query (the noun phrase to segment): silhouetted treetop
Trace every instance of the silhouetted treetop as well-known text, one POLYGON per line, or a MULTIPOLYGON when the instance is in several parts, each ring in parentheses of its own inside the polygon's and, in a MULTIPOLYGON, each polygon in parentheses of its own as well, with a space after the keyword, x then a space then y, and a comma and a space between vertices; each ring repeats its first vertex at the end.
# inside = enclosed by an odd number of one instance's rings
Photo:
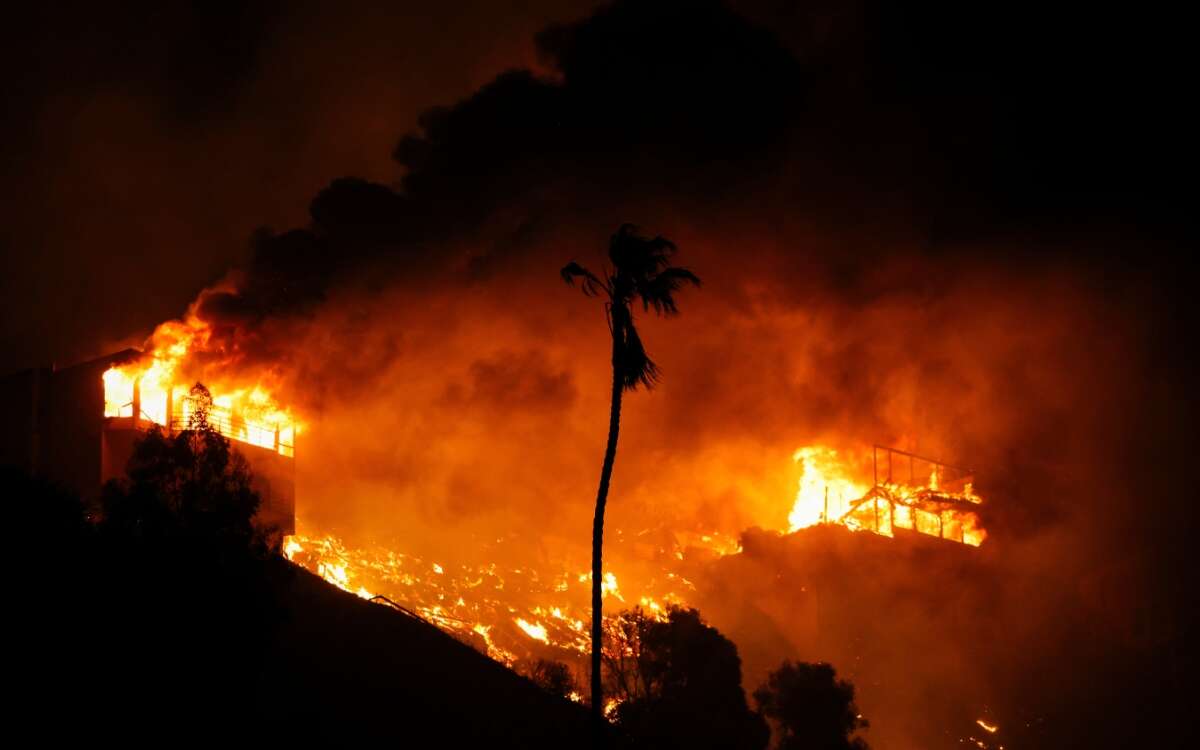
POLYGON ((230 441, 208 426, 202 417, 195 421, 196 428, 168 434, 156 425, 137 441, 127 466, 127 478, 108 482, 102 494, 102 528, 109 532, 154 537, 184 536, 240 546, 250 546, 256 537, 251 521, 260 504, 260 497, 252 486, 252 476, 245 458, 232 447, 230 441))
POLYGON ((868 727, 868 722, 862 719, 854 702, 855 688, 849 682, 836 679, 835 669, 827 663, 809 663, 785 661, 779 669, 770 674, 766 683, 754 692, 754 697, 762 713, 778 723, 780 735, 779 750, 866 750, 868 744, 861 738, 851 736, 857 729, 868 727))
POLYGON ((647 353, 634 323, 631 305, 640 299, 644 310, 653 309, 659 315, 673 315, 679 312, 673 295, 686 285, 700 286, 701 280, 688 268, 668 266, 676 248, 675 244, 660 235, 651 238, 640 235, 634 225, 626 223, 610 239, 608 256, 613 266, 602 277, 573 261, 564 266, 560 273, 566 283, 573 284, 578 280, 585 296, 597 296, 602 292, 608 297, 607 314, 614 341, 614 367, 618 368, 625 389, 632 390, 639 386, 652 387, 658 378, 658 367, 647 353))
POLYGON ((741 684, 741 662, 734 644, 702 620, 697 609, 670 608, 665 619, 656 619, 639 608, 623 613, 609 623, 605 663, 609 695, 618 702, 615 713, 617 723, 631 735, 641 748, 742 748, 758 750, 766 745, 770 732, 761 716, 749 709, 741 684))
POLYGON ((575 679, 569 666, 562 662, 539 658, 526 668, 526 673, 530 680, 544 690, 554 695, 565 698, 578 691, 575 679))

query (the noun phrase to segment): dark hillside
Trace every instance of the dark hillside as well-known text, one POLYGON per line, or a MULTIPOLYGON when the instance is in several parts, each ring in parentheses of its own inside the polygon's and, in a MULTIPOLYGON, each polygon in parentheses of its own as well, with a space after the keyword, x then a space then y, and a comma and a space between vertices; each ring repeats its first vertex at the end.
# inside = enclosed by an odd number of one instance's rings
POLYGON ((82 738, 158 745, 217 740, 324 741, 343 747, 368 741, 437 743, 452 746, 570 747, 588 741, 587 710, 551 694, 424 621, 346 593, 276 555, 219 544, 202 536, 111 533, 89 521, 77 497, 16 471, 3 470, 6 538, 10 539, 10 589, 5 608, 11 632, 4 668, 12 689, 10 734, 49 740, 82 738))
POLYGON ((287 613, 272 644, 272 673, 267 693, 289 717, 288 723, 303 736, 306 726, 332 738, 427 739, 432 743, 460 746, 501 742, 514 747, 572 746, 586 740, 587 716, 584 708, 544 692, 529 681, 423 621, 341 591, 301 568, 294 568, 280 575, 279 590, 287 613))

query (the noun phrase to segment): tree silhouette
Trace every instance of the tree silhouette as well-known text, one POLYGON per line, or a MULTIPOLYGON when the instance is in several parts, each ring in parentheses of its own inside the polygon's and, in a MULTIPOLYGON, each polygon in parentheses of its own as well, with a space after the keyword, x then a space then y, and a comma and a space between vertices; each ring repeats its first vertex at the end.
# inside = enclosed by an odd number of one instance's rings
POLYGON ((602 555, 604 514, 617 446, 622 395, 625 390, 634 390, 639 385, 651 388, 657 380, 659 369, 647 354, 634 323, 632 304, 640 298, 646 311, 652 307, 657 315, 669 316, 678 313, 673 294, 687 284, 700 285, 700 279, 688 269, 668 266, 670 257, 676 250, 675 244, 659 235, 652 239, 641 236, 633 225, 625 224, 610 238, 609 257, 613 267, 599 276, 573 261, 560 270, 562 278, 570 285, 579 280, 584 294, 588 296, 606 295, 605 311, 612 340, 612 363, 613 373, 609 429, 594 514, 592 546, 591 704, 594 717, 598 720, 603 716, 601 680, 602 618, 602 555))
POLYGON ((786 660, 780 668, 769 675, 767 683, 754 692, 754 697, 762 713, 778 722, 781 736, 779 750, 866 750, 867 744, 863 739, 851 736, 857 729, 868 727, 868 722, 862 719, 854 702, 855 689, 851 683, 836 679, 835 669, 827 663, 793 663, 786 660))
POLYGON ((640 748, 719 748, 761 750, 769 740, 769 729, 761 716, 749 709, 741 684, 741 663, 734 644, 702 620, 697 610, 672 607, 661 620, 638 608, 621 614, 609 622, 609 643, 605 653, 606 675, 612 698, 618 702, 615 711, 616 722, 640 748))
POLYGON ((169 436, 157 424, 137 441, 127 466, 127 478, 108 482, 102 494, 102 528, 109 532, 149 538, 184 537, 249 549, 262 543, 251 524, 261 498, 252 487, 252 474, 244 457, 208 423, 208 415, 212 400, 206 388, 198 384, 191 389, 188 399, 192 407, 187 428, 169 436))
POLYGON ((122 722, 235 726, 256 720, 258 680, 270 658, 267 649, 285 611, 278 583, 283 569, 252 521, 260 503, 246 459, 208 422, 211 397, 199 385, 189 394, 189 427, 170 434, 156 424, 135 440, 124 478, 106 483, 95 528, 97 552, 87 569, 88 605, 109 614, 90 631, 95 653, 87 655, 88 673, 121 675, 127 688, 102 698, 94 710, 96 720, 107 726, 122 722))
POLYGON ((213 429, 209 419, 214 403, 212 395, 208 388, 198 381, 190 390, 185 400, 188 406, 188 429, 194 432, 208 431, 213 429))
POLYGON ((530 680, 549 693, 566 699, 576 692, 576 684, 569 666, 563 662, 539 658, 528 667, 528 676, 530 680))

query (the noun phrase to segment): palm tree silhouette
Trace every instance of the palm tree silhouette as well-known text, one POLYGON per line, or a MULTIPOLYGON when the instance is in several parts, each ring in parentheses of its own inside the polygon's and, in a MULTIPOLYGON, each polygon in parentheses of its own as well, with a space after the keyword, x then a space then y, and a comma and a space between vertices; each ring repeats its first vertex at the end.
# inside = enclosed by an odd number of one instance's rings
POLYGON ((572 286, 577 279, 585 296, 606 295, 605 309, 612 340, 612 360, 613 374, 609 430, 595 508, 592 544, 591 707, 597 721, 603 717, 601 678, 602 604, 602 556, 604 515, 617 446, 623 391, 636 389, 640 385, 650 389, 658 380, 658 368, 648 355, 634 324, 632 304, 640 298, 645 312, 652 308, 659 316, 670 316, 679 313, 673 294, 687 284, 700 285, 700 279, 688 269, 668 266, 671 255, 676 251, 675 245, 659 235, 652 239, 641 236, 633 225, 624 223, 610 239, 609 253, 612 269, 605 268, 602 278, 575 262, 568 263, 561 271, 562 279, 572 286))

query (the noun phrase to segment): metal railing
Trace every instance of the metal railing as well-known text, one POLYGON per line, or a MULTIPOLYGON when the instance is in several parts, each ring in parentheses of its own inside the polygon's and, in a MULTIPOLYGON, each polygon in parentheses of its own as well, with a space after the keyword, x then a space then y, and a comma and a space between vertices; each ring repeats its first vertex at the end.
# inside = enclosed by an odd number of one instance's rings
MULTIPOLYGON (((294 445, 281 439, 282 430, 277 427, 258 424, 234 417, 224 410, 213 409, 207 416, 206 423, 227 439, 246 443, 274 451, 288 457, 294 457, 294 445)), ((173 433, 192 428, 190 417, 177 413, 171 416, 169 428, 173 433)))
POLYGON ((916 454, 884 446, 872 445, 873 479, 875 487, 884 484, 906 484, 912 486, 918 482, 915 469, 918 464, 924 467, 936 468, 940 482, 953 483, 970 481, 974 472, 968 469, 916 454), (886 455, 886 476, 883 482, 880 481, 880 452, 886 455), (897 479, 894 470, 898 462, 902 476, 904 466, 907 462, 907 480, 897 479), (903 460, 896 462, 893 457, 898 456, 903 460))
MULTIPOLYGON (((207 423, 220 434, 228 439, 253 445, 274 451, 284 456, 294 457, 294 444, 283 439, 285 431, 277 427, 268 426, 233 417, 227 410, 214 409, 208 413, 207 423)), ((191 428, 190 418, 176 411, 164 426, 172 433, 183 431, 191 428)), ((118 406, 116 419, 133 419, 133 403, 128 403, 118 406)), ((137 423, 147 425, 161 423, 142 409, 137 423)))

